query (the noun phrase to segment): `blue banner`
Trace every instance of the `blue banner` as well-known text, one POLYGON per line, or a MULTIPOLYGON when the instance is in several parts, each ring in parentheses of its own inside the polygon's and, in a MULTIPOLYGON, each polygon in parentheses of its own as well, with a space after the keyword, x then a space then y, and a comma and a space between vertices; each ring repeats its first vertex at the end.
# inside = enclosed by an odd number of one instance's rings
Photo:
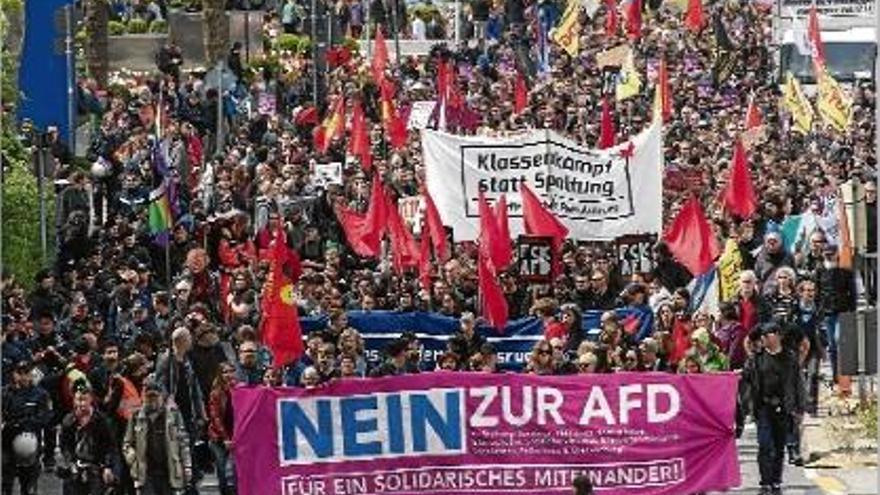
MULTIPOLYGON (((405 332, 414 332, 422 345, 422 355, 423 369, 433 370, 437 359, 447 350, 447 344, 459 327, 459 319, 435 313, 383 311, 351 311, 347 313, 349 325, 360 332, 364 340, 366 358, 370 366, 381 361, 385 347, 405 332)), ((499 366, 504 369, 519 370, 524 366, 534 344, 543 337, 543 324, 539 319, 532 317, 509 321, 503 334, 483 325, 478 326, 477 331, 496 348, 499 366)), ((639 330, 635 333, 641 336, 649 334, 653 324, 653 315, 650 310, 626 309, 615 310, 621 321, 637 323, 639 330)), ((601 311, 587 311, 583 314, 582 327, 589 340, 595 340, 599 335, 601 311)), ((309 317, 300 319, 302 330, 306 333, 325 329, 329 323, 327 317, 309 317)))

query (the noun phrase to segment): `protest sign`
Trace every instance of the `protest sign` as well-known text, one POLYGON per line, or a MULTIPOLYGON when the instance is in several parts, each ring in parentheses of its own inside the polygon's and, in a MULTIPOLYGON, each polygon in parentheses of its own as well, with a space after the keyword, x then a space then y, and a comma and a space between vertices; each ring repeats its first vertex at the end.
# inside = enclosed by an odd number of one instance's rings
POLYGON ((421 230, 421 222, 422 196, 418 196, 406 197, 398 199, 398 210, 405 223, 413 233, 418 234, 421 230))
POLYGON ((524 236, 519 236, 517 246, 518 272, 520 277, 525 280, 534 283, 548 283, 552 281, 552 272, 554 252, 552 244, 552 238, 543 236, 524 236))
POLYGON ((420 130, 426 128, 433 113, 436 103, 435 101, 419 101, 413 103, 410 110, 408 121, 408 129, 413 129, 420 130))
POLYGON ((339 162, 332 162, 334 163, 322 164, 314 164, 314 178, 313 182, 316 187, 325 187, 329 184, 342 184, 342 164, 339 162))
POLYGON ((662 175, 663 161, 659 122, 626 143, 606 150, 590 150, 550 130, 535 130, 510 137, 467 137, 426 130, 421 133, 427 185, 445 224, 454 227, 458 241, 475 240, 478 235, 478 196, 481 191, 491 203, 506 193, 512 235, 523 233, 520 187, 524 182, 548 204, 553 212, 569 229, 571 238, 578 240, 611 240, 622 235, 660 233, 662 214, 662 175))
POLYGON ((603 68, 607 66, 618 67, 622 66, 626 60, 632 56, 632 51, 629 45, 625 44, 610 48, 596 54, 596 63, 599 68, 603 68))
POLYGON ((628 277, 635 273, 651 273, 655 265, 651 254, 653 246, 656 241, 656 236, 648 235, 635 235, 633 236, 625 236, 618 238, 615 242, 616 246, 616 250, 621 276, 628 277))
MULTIPOLYGON (((364 340, 365 357, 369 365, 379 364, 388 345, 405 332, 415 332, 421 346, 422 370, 433 370, 437 359, 446 351, 450 335, 459 330, 460 323, 457 318, 442 315, 438 313, 416 312, 374 311, 347 311, 349 326, 357 330, 364 340)), ((476 329, 486 340, 495 346, 499 365, 503 370, 520 371, 525 365, 529 354, 537 341, 543 338, 544 327, 540 319, 531 317, 509 321, 501 336, 496 330, 480 323, 476 329)), ((653 326, 653 315, 650 310, 640 310, 619 308, 616 312, 621 321, 635 315, 641 325, 641 329, 646 331, 653 326)), ((588 310, 582 314, 582 331, 590 338, 600 326, 602 311, 588 310)), ((322 331, 327 327, 327 317, 304 317, 299 319, 303 332, 322 331)))
POLYGON ((570 493, 573 478, 584 473, 600 493, 620 495, 677 495, 726 489, 739 485, 740 478, 733 424, 738 377, 732 374, 697 374, 629 373, 553 376, 441 372, 366 380, 341 380, 316 389, 255 387, 237 387, 233 392, 237 479, 240 493, 267 495, 417 494, 496 495, 515 493, 570 493))

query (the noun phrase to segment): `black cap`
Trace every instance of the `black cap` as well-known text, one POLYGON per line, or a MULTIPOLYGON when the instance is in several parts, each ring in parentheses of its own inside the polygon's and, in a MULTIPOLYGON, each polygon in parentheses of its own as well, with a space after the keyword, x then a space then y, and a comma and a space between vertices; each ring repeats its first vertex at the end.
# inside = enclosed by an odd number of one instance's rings
POLYGON ((33 361, 29 358, 26 357, 21 359, 14 363, 13 369, 17 371, 30 371, 34 365, 33 361))

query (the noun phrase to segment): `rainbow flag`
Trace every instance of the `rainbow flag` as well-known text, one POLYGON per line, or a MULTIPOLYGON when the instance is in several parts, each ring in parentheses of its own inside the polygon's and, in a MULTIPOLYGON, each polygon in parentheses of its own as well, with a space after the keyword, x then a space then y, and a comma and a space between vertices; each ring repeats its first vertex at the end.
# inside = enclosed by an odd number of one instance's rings
POLYGON ((173 224, 173 220, 167 192, 167 179, 160 187, 152 191, 149 196, 148 224, 151 235, 156 236, 168 233, 173 224))

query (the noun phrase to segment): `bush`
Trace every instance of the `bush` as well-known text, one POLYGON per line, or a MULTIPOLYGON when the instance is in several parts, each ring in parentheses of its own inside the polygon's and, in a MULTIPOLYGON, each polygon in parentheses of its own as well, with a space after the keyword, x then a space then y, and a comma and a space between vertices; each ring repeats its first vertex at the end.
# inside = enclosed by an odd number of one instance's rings
POLYGON ((148 32, 149 27, 146 21, 141 19, 131 19, 128 23, 128 34, 143 34, 148 32))
POLYGON ((418 17, 428 25, 433 20, 441 25, 444 24, 445 19, 439 9, 436 5, 422 4, 418 4, 411 8, 410 12, 410 16, 418 17))
POLYGON ((109 35, 114 36, 118 36, 126 34, 126 26, 123 22, 117 21, 112 21, 112 20, 108 22, 108 31, 109 35))
POLYGON ((168 29, 167 21, 162 20, 153 20, 149 26, 149 33, 167 33, 168 29))
POLYGON ((307 53, 311 48, 311 42, 309 37, 291 34, 281 34, 274 40, 274 49, 281 51, 288 51, 299 54, 307 53))
POLYGON ((358 55, 360 51, 360 45, 359 40, 351 37, 345 37, 342 42, 342 46, 349 50, 350 53, 354 56, 358 55))

